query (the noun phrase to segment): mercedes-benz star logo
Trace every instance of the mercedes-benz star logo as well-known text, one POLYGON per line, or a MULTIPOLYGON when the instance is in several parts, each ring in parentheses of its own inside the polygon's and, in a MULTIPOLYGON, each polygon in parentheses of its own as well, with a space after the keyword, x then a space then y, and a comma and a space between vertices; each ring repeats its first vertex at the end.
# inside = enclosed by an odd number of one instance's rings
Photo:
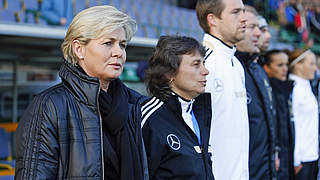
POLYGON ((221 79, 215 78, 214 80, 214 84, 215 92, 219 92, 223 91, 224 87, 223 81, 221 79))
POLYGON ((180 148, 180 142, 179 138, 175 135, 173 134, 169 134, 167 137, 167 142, 170 147, 174 150, 179 150, 180 148))

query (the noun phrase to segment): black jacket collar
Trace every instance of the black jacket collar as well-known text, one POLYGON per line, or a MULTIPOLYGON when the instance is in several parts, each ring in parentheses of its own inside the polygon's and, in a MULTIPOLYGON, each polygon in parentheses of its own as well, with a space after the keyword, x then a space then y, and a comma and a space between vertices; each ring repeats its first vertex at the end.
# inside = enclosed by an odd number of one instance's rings
POLYGON ((90 77, 81 72, 78 68, 66 61, 64 61, 64 62, 60 69, 59 76, 61 77, 63 84, 67 87, 65 88, 69 89, 76 99, 77 99, 81 102, 89 105, 90 106, 97 106, 97 98, 100 86, 98 78, 92 77, 90 77))
POLYGON ((270 78, 270 82, 272 89, 276 92, 283 94, 288 94, 292 92, 293 88, 294 81, 289 80, 283 81, 280 80, 275 78, 270 78))
POLYGON ((248 65, 260 55, 256 53, 252 54, 251 54, 247 52, 242 52, 237 50, 235 54, 235 55, 239 60, 241 63, 247 66, 248 65))

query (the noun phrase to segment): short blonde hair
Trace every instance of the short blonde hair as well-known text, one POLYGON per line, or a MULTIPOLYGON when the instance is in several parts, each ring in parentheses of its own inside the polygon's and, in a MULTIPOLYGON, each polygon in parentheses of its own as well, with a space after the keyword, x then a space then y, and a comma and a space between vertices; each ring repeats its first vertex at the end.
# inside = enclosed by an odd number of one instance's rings
POLYGON ((74 65, 78 62, 78 58, 75 54, 72 49, 72 44, 74 40, 78 40, 81 44, 85 45, 92 39, 96 39, 102 37, 105 33, 109 33, 119 28, 123 28, 126 34, 126 39, 128 43, 135 34, 137 29, 137 25, 135 21, 130 17, 124 13, 111 6, 95 6, 84 10, 77 14, 73 19, 69 27, 61 47, 63 54, 64 58, 69 62, 74 65))

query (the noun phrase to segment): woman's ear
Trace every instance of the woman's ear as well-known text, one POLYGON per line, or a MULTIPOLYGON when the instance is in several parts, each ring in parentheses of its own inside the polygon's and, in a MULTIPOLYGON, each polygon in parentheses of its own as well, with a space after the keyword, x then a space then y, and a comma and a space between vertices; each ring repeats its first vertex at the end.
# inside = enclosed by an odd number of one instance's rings
POLYGON ((174 78, 174 76, 167 73, 163 75, 170 81, 168 83, 170 87, 174 81, 175 76, 174 78))
POLYGON ((73 40, 72 45, 72 49, 75 55, 77 56, 78 60, 82 60, 84 59, 84 55, 85 51, 84 45, 81 44, 79 40, 73 40))

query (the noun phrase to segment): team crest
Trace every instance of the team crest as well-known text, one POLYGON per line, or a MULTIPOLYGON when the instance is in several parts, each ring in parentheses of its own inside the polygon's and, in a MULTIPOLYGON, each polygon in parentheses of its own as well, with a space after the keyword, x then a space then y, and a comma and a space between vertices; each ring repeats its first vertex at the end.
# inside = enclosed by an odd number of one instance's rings
POLYGON ((174 150, 179 150, 181 145, 180 146, 180 141, 178 137, 174 134, 169 134, 167 137, 167 142, 170 147, 174 150))
POLYGON ((222 80, 218 78, 215 78, 214 80, 214 84, 215 92, 220 92, 224 90, 224 85, 222 80))

